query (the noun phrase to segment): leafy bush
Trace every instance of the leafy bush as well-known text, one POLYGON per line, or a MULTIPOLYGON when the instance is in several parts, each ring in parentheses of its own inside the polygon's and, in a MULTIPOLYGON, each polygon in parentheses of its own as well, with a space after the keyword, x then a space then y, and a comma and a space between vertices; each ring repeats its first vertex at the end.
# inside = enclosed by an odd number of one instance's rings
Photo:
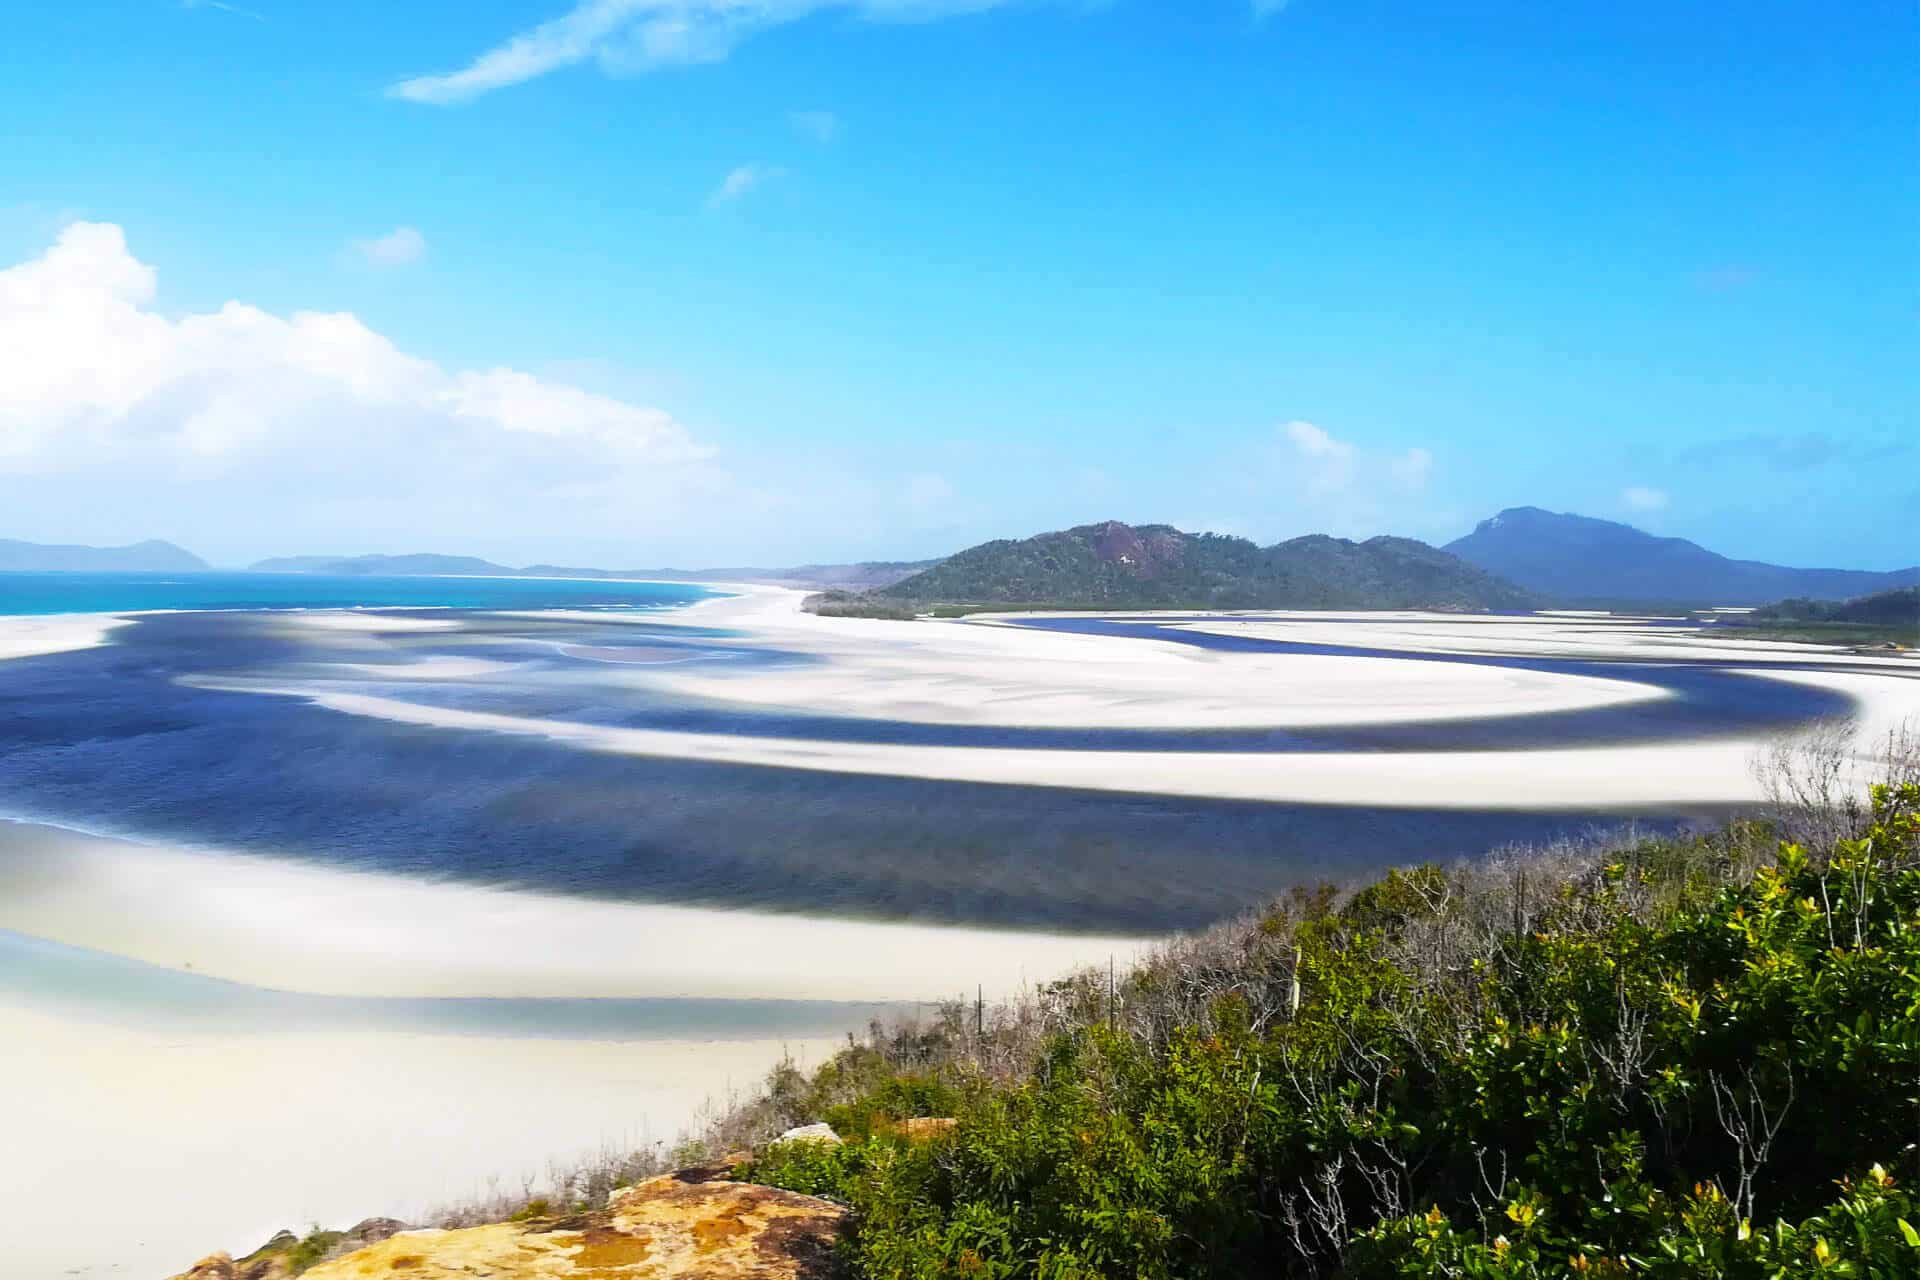
POLYGON ((1750 874, 1761 831, 1749 824, 1703 840, 1647 842, 1604 862, 1535 860, 1504 876, 1427 867, 1394 874, 1337 905, 1331 894, 1300 894, 1225 941, 1130 976, 1116 997, 1145 1011, 1103 1009, 1104 984, 1063 983, 1050 997, 1063 1016, 1022 1069, 996 1081, 960 1065, 890 1074, 874 1049, 851 1049, 798 1088, 826 1099, 854 1142, 825 1151, 770 1150, 753 1176, 846 1201, 857 1211, 850 1252, 871 1277, 1530 1276, 1920 1276, 1912 1184, 1920 1162, 1920 787, 1877 787, 1867 829, 1815 855, 1790 844, 1750 874), (902 1143, 889 1120, 949 1110, 961 1123, 936 1144, 902 1143))

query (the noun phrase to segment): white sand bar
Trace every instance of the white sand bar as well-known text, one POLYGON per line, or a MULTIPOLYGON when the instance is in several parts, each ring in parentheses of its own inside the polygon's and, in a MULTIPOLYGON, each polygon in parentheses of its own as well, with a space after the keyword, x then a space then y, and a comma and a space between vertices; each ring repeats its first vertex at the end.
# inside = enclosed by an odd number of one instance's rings
MULTIPOLYGON (((1523 811, 1641 810, 1664 805, 1752 803, 1762 796, 1752 765, 1757 744, 1735 738, 1533 751, 1319 752, 1281 755, 1251 752, 1101 751, 854 742, 626 728, 422 705, 394 698, 240 680, 205 680, 204 687, 301 697, 335 712, 450 730, 536 736, 584 751, 824 772, 1258 801, 1409 808, 1447 808, 1523 811)), ((1883 681, 1867 675, 1812 671, 1760 678, 1787 679, 1851 694, 1873 709, 1863 722, 1863 740, 1884 732, 1885 727, 1920 718, 1920 681, 1883 681)))
POLYGON ((1134 955, 1139 939, 928 926, 583 899, 350 871, 267 858, 143 845, 22 823, 0 821, 0 928, 186 971, 286 991, 345 996, 696 997, 880 1001, 937 999, 980 984, 989 996, 1004 995, 1071 969, 1134 955))
MULTIPOLYGON (((811 656, 815 662, 778 668, 703 666, 661 674, 657 683, 676 694, 764 708, 801 709, 840 716, 945 724, 1096 728, 1203 728, 1355 725, 1414 719, 1439 721, 1628 704, 1663 697, 1663 691, 1623 680, 1555 675, 1461 664, 1207 650, 1171 641, 1121 639, 931 619, 910 623, 818 617, 798 611, 799 592, 756 587, 649 621, 724 626, 740 632, 742 644, 811 656)), ((1349 626, 1339 643, 1364 643, 1349 626)))
POLYGON ((106 614, 70 614, 0 617, 0 660, 35 656, 89 648, 105 643, 114 629, 127 625, 130 619, 106 614))

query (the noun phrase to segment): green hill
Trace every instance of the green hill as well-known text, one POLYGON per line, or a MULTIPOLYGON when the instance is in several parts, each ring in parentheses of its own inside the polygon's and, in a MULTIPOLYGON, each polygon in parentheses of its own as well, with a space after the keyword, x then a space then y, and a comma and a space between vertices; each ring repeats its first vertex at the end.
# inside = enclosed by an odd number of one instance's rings
POLYGON ((1131 526, 1111 520, 1019 540, 999 540, 975 546, 880 591, 879 597, 896 602, 1028 605, 1073 608, 1343 609, 1420 608, 1462 610, 1526 608, 1538 603, 1533 596, 1449 554, 1413 540, 1380 536, 1360 543, 1321 535, 1298 538, 1266 548, 1239 537, 1188 533, 1166 525, 1131 526))

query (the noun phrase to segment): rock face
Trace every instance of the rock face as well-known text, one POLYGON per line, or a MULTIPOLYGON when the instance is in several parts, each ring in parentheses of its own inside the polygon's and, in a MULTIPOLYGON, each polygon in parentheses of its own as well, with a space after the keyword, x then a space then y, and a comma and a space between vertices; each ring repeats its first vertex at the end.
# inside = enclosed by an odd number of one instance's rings
POLYGON ((390 1218, 369 1218, 344 1231, 317 1232, 305 1241, 283 1229, 258 1250, 238 1260, 225 1253, 217 1253, 203 1259, 174 1280, 287 1280, 322 1257, 339 1255, 386 1239, 406 1228, 406 1224, 390 1218))
POLYGON ((306 1270, 304 1280, 368 1280, 372 1277, 418 1280, 688 1280, 819 1280, 839 1274, 834 1249, 847 1211, 825 1201, 767 1187, 730 1181, 723 1166, 668 1174, 615 1192, 605 1210, 569 1217, 505 1223, 458 1230, 407 1231, 306 1270))

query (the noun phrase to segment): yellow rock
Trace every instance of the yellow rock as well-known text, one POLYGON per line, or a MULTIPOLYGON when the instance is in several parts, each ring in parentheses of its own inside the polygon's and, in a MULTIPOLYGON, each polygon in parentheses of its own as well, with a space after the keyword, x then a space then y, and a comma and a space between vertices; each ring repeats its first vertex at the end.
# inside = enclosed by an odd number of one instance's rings
POLYGON ((844 1209, 821 1200, 758 1185, 732 1182, 710 1169, 668 1174, 616 1192, 605 1210, 573 1217, 498 1224, 458 1230, 406 1232, 310 1269, 304 1280, 537 1280, 815 1280, 837 1274, 833 1246, 846 1215, 844 1209))

